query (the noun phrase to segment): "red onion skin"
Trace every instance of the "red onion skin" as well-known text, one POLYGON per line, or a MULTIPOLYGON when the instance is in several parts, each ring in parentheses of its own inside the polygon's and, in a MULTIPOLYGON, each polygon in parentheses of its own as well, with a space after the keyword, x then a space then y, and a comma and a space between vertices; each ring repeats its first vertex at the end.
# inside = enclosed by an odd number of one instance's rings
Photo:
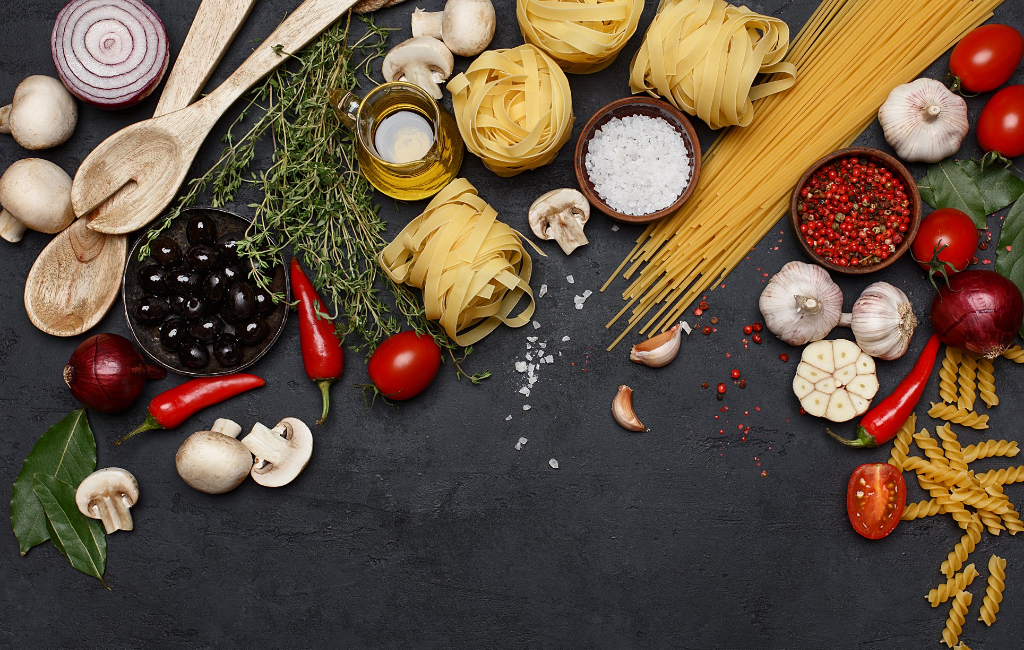
POLYGON ((85 406, 104 413, 116 413, 133 404, 140 397, 146 379, 162 379, 167 372, 162 368, 145 363, 141 354, 126 338, 113 334, 99 334, 91 337, 77 347, 63 371, 63 377, 73 396, 85 406))
POLYGON ((949 286, 941 285, 931 307, 931 322, 936 333, 946 345, 967 350, 993 360, 1012 345, 1024 319, 1024 298, 1015 284, 995 271, 973 270, 959 273, 949 278, 949 286))

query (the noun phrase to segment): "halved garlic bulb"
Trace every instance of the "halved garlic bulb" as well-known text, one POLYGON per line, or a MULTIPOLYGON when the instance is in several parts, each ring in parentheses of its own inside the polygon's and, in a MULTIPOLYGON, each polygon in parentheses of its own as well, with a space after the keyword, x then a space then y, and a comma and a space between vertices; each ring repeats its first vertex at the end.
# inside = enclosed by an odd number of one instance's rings
POLYGON ((900 158, 906 161, 938 162, 956 153, 969 131, 968 110, 964 99, 948 90, 941 82, 932 79, 922 78, 893 89, 879 110, 878 118, 886 139, 900 158))
POLYGON ((809 414, 836 422, 844 422, 866 412, 879 387, 877 379, 874 360, 851 341, 838 339, 811 343, 804 350, 793 383, 793 389, 803 408, 809 414))

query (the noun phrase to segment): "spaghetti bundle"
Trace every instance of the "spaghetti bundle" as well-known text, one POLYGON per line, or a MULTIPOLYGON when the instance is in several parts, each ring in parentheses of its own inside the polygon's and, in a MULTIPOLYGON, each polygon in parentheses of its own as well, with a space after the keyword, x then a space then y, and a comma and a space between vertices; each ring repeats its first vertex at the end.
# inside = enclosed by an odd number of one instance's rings
POLYGON ((611 64, 635 32, 644 6, 643 0, 517 0, 517 16, 521 32, 526 42, 536 46, 553 58, 567 73, 586 74, 599 71, 611 64))
POLYGON ((379 261, 384 270, 393 281, 422 289, 426 318, 438 321, 448 336, 460 346, 468 346, 479 341, 502 323, 516 328, 529 323, 535 308, 530 282, 533 261, 523 247, 519 234, 508 225, 497 220, 497 212, 477 195, 476 189, 465 179, 456 179, 434 197, 422 214, 409 223, 380 254, 379 261), (524 296, 530 301, 515 317, 509 315, 524 296))
POLYGON ((734 125, 747 126, 754 117, 753 101, 784 91, 794 84, 796 69, 794 65, 783 61, 789 47, 789 28, 784 21, 754 13, 745 7, 736 7, 723 0, 662 0, 658 11, 631 66, 630 87, 634 93, 644 92, 664 98, 678 108, 703 120, 713 129, 734 125), (754 86, 755 76, 762 74, 778 73, 773 80, 754 86))
POLYGON ((610 346, 639 324, 642 332, 663 330, 675 323, 693 300, 725 277, 787 211, 792 189, 806 169, 824 154, 850 145, 872 120, 892 87, 909 82, 968 31, 985 21, 1003 0, 824 0, 800 33, 787 59, 798 68, 800 81, 787 92, 766 97, 757 108, 757 119, 747 128, 729 130, 719 138, 704 161, 700 183, 686 204, 674 215, 652 225, 638 238, 636 246, 602 289, 606 289, 620 272, 630 282, 622 294, 627 303, 608 327, 632 309, 627 328, 610 346))
POLYGON ((452 94, 454 111, 458 126, 467 148, 482 159, 485 166, 499 176, 508 177, 551 163, 570 136, 574 120, 570 88, 564 72, 543 52, 529 43, 515 48, 486 51, 471 63, 467 71, 456 76, 446 86, 452 94))

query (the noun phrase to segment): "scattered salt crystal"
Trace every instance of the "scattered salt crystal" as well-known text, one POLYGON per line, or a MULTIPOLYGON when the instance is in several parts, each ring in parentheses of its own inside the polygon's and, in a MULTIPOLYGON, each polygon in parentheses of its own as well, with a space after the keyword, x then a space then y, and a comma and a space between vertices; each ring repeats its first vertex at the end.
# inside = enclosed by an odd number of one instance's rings
POLYGON ((585 299, 590 297, 593 293, 591 290, 585 290, 583 294, 583 298, 585 299))
POLYGON ((680 324, 685 333, 688 335, 691 333, 692 329, 689 324, 685 321, 682 321, 680 324))
POLYGON ((570 341, 570 337, 567 335, 565 336, 563 336, 562 340, 563 342, 567 342, 570 341))
POLYGON ((510 414, 504 419, 507 421, 511 421, 512 419, 512 415, 510 414))
POLYGON ((547 284, 542 284, 539 290, 538 297, 542 297, 546 295, 548 288, 547 284))
POLYGON ((538 379, 536 376, 532 376, 528 378, 528 382, 531 387, 538 379))
POLYGON ((548 461, 549 466, 553 469, 558 469, 559 465, 558 461, 553 458, 548 461))
POLYGON ((540 328, 541 326, 542 325, 538 322, 534 320, 533 322, 532 320, 532 325, 535 330, 540 328))
POLYGON ((526 404, 522 406, 523 411, 529 411, 531 408, 531 406, 527 404, 526 404))
POLYGON ((525 395, 523 396, 529 397, 530 395, 530 388, 529 388, 525 386, 521 388, 520 387, 519 393, 525 395))
POLYGON ((618 224, 613 224, 612 229, 611 227, 612 232, 616 232, 620 229, 619 228, 618 224))
POLYGON ((574 284, 574 279, 573 275, 569 275, 567 276, 566 277, 566 281, 570 284, 574 284))
POLYGON ((541 342, 540 341, 539 346, 541 349, 545 349, 546 347, 546 342, 541 342))
POLYGON ((533 360, 533 354, 528 352, 525 356, 527 360, 533 360))
POLYGON ((554 359, 553 355, 548 355, 548 356, 544 358, 544 361, 549 364, 554 363, 554 359))
POLYGON ((537 336, 529 336, 531 337, 527 337, 527 341, 531 343, 539 341, 537 336))
POLYGON ((528 439, 524 437, 521 437, 519 440, 519 444, 520 444, 524 445, 528 443, 528 439))
POLYGON ((527 363, 524 361, 517 361, 515 364, 515 368, 517 372, 521 373, 525 373, 527 370, 527 363))

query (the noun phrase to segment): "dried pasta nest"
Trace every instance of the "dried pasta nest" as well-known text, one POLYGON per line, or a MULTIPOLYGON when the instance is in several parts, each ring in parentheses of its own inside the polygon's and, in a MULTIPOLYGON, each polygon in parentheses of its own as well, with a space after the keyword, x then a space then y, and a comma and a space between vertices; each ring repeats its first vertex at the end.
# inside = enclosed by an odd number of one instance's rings
POLYGON ((526 42, 538 47, 551 57, 566 73, 585 74, 599 71, 611 64, 635 32, 644 7, 643 0, 517 0, 517 16, 521 32, 526 42))
POLYGON ((481 158, 485 166, 499 176, 508 177, 551 163, 569 138, 574 121, 570 88, 565 74, 553 60, 533 45, 525 44, 516 48, 486 51, 473 61, 465 73, 457 75, 446 86, 453 96, 454 112, 460 132, 468 149, 481 158))

